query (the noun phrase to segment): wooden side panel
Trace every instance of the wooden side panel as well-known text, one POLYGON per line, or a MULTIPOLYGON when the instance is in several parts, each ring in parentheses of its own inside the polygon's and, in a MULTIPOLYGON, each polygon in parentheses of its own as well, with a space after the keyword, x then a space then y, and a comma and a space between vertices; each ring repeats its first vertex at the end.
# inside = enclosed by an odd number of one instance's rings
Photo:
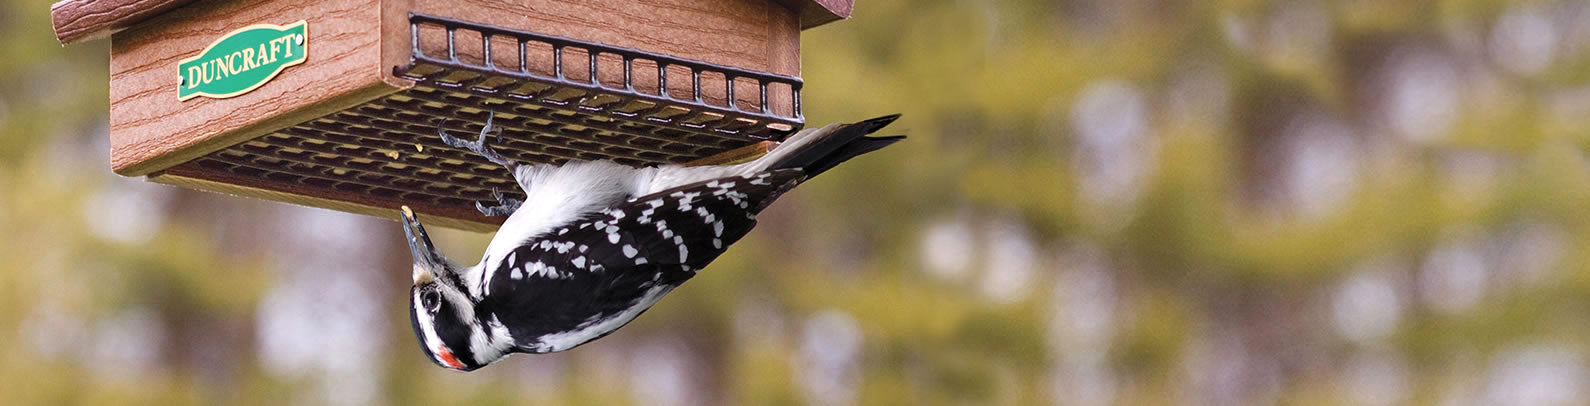
MULTIPOLYGON (((448 2, 412 1, 414 12, 497 26, 567 37, 745 69, 794 76, 799 76, 799 45, 800 19, 796 12, 770 0, 595 0, 576 2, 557 0, 460 0, 448 2)), ((459 57, 468 63, 482 63, 483 52, 479 33, 459 31, 456 44, 459 57)), ((527 47, 526 65, 530 71, 544 75, 553 75, 551 47, 533 44, 527 47)), ((622 60, 614 55, 600 55, 598 65, 598 79, 607 86, 622 88, 622 60)), ((421 47, 428 55, 445 57, 446 35, 439 27, 421 27, 421 47)), ((493 42, 493 64, 513 70, 521 64, 513 41, 502 39, 493 42)), ((753 80, 743 79, 736 82, 735 92, 738 105, 750 112, 760 107, 759 90, 753 80)), ((637 63, 634 72, 634 86, 643 93, 656 94, 657 74, 655 64, 637 63)), ((588 56, 578 51, 564 54, 564 70, 572 80, 587 80, 588 56)), ((684 68, 668 70, 669 92, 676 97, 685 97, 692 92, 691 76, 684 68)), ((723 76, 703 75, 703 96, 709 103, 723 105, 725 96, 723 76)), ((769 103, 780 113, 790 115, 788 96, 772 96, 769 103)), ((405 24, 402 37, 387 33, 388 41, 410 42, 405 24)), ((790 89, 774 86, 770 94, 787 94, 790 89)))
POLYGON ((193 1, 194 0, 63 0, 51 5, 51 19, 56 36, 61 45, 108 37, 115 31, 128 27, 142 20, 193 1))
POLYGON ((392 75, 392 68, 407 64, 411 55, 410 27, 408 18, 413 6, 413 0, 379 0, 381 8, 380 22, 381 32, 381 64, 379 69, 384 80, 393 86, 408 88, 413 85, 411 81, 405 80, 392 75))
MULTIPOLYGON (((801 17, 791 13, 769 13, 773 17, 769 26, 770 47, 768 54, 768 72, 799 77, 801 71, 800 58, 800 45, 801 17)), ((775 114, 782 116, 793 116, 793 106, 789 90, 781 86, 770 89, 769 104, 775 114)))
POLYGON ((396 90, 381 80, 380 0, 247 0, 243 1, 204 1, 172 10, 112 36, 110 106, 111 161, 113 170, 125 176, 142 176, 292 124, 358 104, 396 90), (198 53, 222 35, 234 29, 256 23, 285 24, 301 20, 309 21, 308 61, 288 69, 255 91, 228 99, 197 98, 177 101, 178 60, 198 53))
MULTIPOLYGON (((194 1, 190 0, 61 0, 51 6, 52 22, 59 42, 66 44, 107 37, 113 32, 130 26, 144 19, 194 1)), ((809 28, 829 22, 849 17, 855 0, 775 0, 786 8, 795 11, 802 28, 809 28)))
POLYGON ((768 29, 769 47, 767 52, 768 62, 766 72, 792 76, 800 76, 800 16, 787 12, 770 12, 768 29))
POLYGON ((786 14, 791 12, 767 0, 595 0, 575 2, 560 0, 457 0, 453 1, 417 1, 412 4, 416 12, 505 27, 514 28, 666 54, 719 64, 765 71, 769 69, 767 52, 771 47, 768 29, 774 12, 786 14))

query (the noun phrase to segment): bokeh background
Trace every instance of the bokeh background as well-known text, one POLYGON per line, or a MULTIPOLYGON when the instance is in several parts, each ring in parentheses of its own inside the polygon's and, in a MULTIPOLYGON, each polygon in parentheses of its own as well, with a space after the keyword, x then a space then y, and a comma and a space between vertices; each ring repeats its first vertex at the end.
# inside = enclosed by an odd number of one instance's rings
MULTIPOLYGON (((407 257, 396 222, 186 190, 115 176, 107 169, 107 42, 59 47, 48 26, 48 0, 0 3, 0 363, 0 404, 1063 404, 1522 404, 1590 403, 1590 137, 1590 3, 1580 0, 1256 1, 860 0, 853 20, 807 31, 803 49, 807 114, 813 125, 905 113, 887 132, 912 138, 818 178, 773 206, 757 231, 647 314, 611 336, 563 354, 516 357, 469 375, 442 370, 423 358, 406 321, 407 257)), ((439 243, 457 259, 477 259, 490 235, 439 231, 439 243)))

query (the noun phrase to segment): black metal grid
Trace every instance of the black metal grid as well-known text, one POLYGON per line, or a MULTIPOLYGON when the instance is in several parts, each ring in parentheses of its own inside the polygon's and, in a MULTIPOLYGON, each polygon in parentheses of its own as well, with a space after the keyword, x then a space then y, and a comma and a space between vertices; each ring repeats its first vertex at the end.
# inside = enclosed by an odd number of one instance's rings
POLYGON ((429 87, 463 90, 488 97, 540 105, 544 107, 570 109, 691 132, 705 132, 743 139, 767 140, 790 133, 805 123, 799 107, 802 82, 800 78, 752 71, 555 36, 476 24, 446 18, 410 13, 412 55, 410 66, 395 69, 394 74, 429 87), (445 58, 425 54, 422 44, 423 27, 438 27, 445 33, 445 58), (601 59, 608 55, 622 62, 621 86, 610 86, 602 82, 601 59), (497 66, 497 37, 513 40, 517 66, 513 70, 497 66), (670 68, 687 69, 691 93, 683 99, 670 93, 670 68), (460 30, 479 38, 480 55, 469 59, 460 54, 460 30), (758 93, 750 105, 741 104, 735 93, 745 79, 758 93), (567 54, 584 54, 581 76, 569 71, 567 54), (648 83, 638 83, 637 61, 656 69, 648 83), (550 74, 539 74, 533 68, 539 54, 550 59, 550 74), (770 97, 779 89, 787 89, 787 106, 776 106, 778 99, 770 97), (546 45, 549 52, 531 52, 532 45, 546 45), (776 107, 788 107, 788 114, 776 114, 776 107), (723 92, 712 94, 712 83, 723 92))
POLYGON ((503 138, 494 146, 507 157, 526 163, 561 163, 571 160, 610 159, 633 166, 686 163, 767 140, 780 140, 804 125, 799 108, 800 79, 563 38, 415 14, 411 16, 412 63, 392 68, 395 75, 416 82, 411 88, 267 134, 166 170, 171 174, 382 207, 405 204, 423 212, 487 223, 500 221, 475 214, 472 202, 490 199, 492 188, 514 193, 518 191, 507 171, 469 152, 444 145, 436 134, 439 125, 454 135, 471 137, 482 128, 489 113, 495 113, 494 125, 503 129, 503 138), (503 69, 493 61, 494 44, 504 38, 517 45, 518 69, 503 69), (445 34, 445 58, 429 56, 422 45, 422 27, 440 28, 445 34), (460 31, 479 35, 480 47, 474 61, 458 48, 460 31), (603 83, 607 58, 622 61, 622 85, 603 83), (691 91, 679 98, 671 94, 668 79, 680 73, 689 78, 691 91), (567 55, 586 56, 585 71, 564 69, 567 55), (635 73, 638 64, 657 68, 650 82, 635 73), (757 97, 735 96, 736 88, 755 88, 757 97), (532 69, 537 65, 556 67, 546 76, 532 69), (530 52, 536 45, 551 52, 530 52), (536 61, 539 54, 552 61, 536 61))

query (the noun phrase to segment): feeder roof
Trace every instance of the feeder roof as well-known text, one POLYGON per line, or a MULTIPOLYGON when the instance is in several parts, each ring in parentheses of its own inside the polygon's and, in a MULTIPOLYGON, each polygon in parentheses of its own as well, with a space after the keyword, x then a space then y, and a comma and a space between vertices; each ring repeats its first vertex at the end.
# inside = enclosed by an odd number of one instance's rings
MULTIPOLYGON (((61 0, 51 6, 52 24, 58 40, 62 45, 107 37, 111 34, 148 18, 196 0, 61 0)), ((850 17, 855 0, 771 0, 800 13, 802 30, 850 17)))

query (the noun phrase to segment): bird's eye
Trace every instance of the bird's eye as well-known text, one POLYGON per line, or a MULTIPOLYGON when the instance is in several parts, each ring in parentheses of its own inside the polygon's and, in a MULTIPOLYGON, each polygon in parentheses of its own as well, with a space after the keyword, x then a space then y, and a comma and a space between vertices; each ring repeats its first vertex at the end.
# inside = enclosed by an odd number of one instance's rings
POLYGON ((433 289, 423 292, 421 298, 423 307, 433 312, 437 310, 439 306, 439 293, 433 289))

